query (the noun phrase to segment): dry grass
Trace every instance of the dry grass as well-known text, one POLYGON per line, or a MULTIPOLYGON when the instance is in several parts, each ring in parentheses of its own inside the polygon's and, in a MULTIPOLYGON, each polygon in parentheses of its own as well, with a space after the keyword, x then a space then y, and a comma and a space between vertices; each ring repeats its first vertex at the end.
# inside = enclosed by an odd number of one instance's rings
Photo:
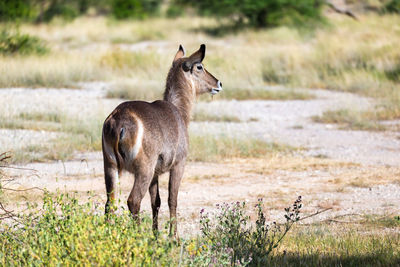
POLYGON ((85 53, 53 53, 45 56, 13 57, 0 57, 0 71, 3 75, 0 75, 0 87, 76 87, 76 82, 87 81, 101 80, 107 77, 107 72, 99 68, 94 59, 95 56, 85 53))
POLYGON ((320 123, 338 124, 341 129, 361 130, 380 131, 386 130, 385 126, 379 123, 374 113, 344 109, 340 109, 342 110, 326 111, 320 116, 316 116, 312 117, 313 121, 320 123))
POLYGON ((229 158, 258 158, 279 153, 283 153, 295 150, 294 148, 287 145, 275 143, 273 142, 269 143, 256 139, 248 138, 244 139, 222 136, 215 136, 211 135, 197 136, 193 134, 190 137, 190 150, 189 159, 193 161, 212 161, 212 162, 225 160, 229 158))
POLYGON ((266 88, 229 88, 228 90, 224 90, 216 97, 224 99, 249 100, 306 100, 313 99, 315 96, 308 92, 282 88, 275 90, 269 90, 266 88))
POLYGON ((15 117, 0 118, 0 128, 15 129, 25 129, 38 131, 59 132, 58 137, 54 139, 48 140, 44 143, 39 143, 14 149, 12 160, 13 163, 24 163, 37 161, 60 160, 67 160, 73 157, 74 152, 95 151, 101 150, 101 129, 104 118, 103 113, 89 120, 83 120, 66 117, 64 114, 54 112, 48 113, 41 113, 21 113, 15 117))
POLYGON ((203 122, 207 121, 218 122, 235 122, 237 123, 242 122, 238 117, 230 115, 225 115, 211 114, 204 111, 196 110, 193 114, 191 120, 195 122, 203 122))
POLYGON ((162 99, 163 94, 164 86, 161 81, 148 81, 138 80, 120 79, 112 84, 111 90, 107 91, 107 98, 117 98, 129 100, 136 100, 153 101, 158 99, 162 99))

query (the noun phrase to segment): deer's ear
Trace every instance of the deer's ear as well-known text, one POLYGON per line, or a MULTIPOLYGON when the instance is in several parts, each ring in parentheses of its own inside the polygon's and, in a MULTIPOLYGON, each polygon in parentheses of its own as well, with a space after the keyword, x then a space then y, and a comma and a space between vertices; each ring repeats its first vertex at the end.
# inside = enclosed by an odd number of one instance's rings
POLYGON ((190 60, 191 65, 202 62, 205 56, 206 47, 205 44, 202 44, 199 49, 199 50, 195 52, 189 57, 189 62, 190 60))
POLYGON ((178 50, 174 58, 173 62, 174 62, 179 59, 185 56, 186 52, 185 54, 185 50, 183 46, 181 45, 180 45, 178 50))

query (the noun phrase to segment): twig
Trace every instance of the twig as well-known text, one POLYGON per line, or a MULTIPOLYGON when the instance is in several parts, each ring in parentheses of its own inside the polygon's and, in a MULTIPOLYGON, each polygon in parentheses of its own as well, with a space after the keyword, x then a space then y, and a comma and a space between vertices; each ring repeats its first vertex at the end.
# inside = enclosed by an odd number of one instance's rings
POLYGON ((16 169, 21 170, 25 170, 30 171, 37 172, 37 170, 30 168, 26 168, 13 166, 1 165, 0 164, 0 168, 16 169))
POLYGON ((3 186, 2 190, 5 190, 17 192, 23 192, 36 189, 39 190, 43 191, 41 192, 46 192, 46 190, 38 187, 33 187, 25 189, 20 189, 4 188, 3 186))
POLYGON ((358 19, 351 11, 343 9, 341 9, 334 5, 331 1, 327 0, 326 3, 326 4, 336 12, 340 14, 346 15, 358 21, 358 19))
POLYGON ((301 218, 297 221, 301 221, 311 217, 313 217, 317 215, 332 209, 333 208, 327 208, 323 210, 320 210, 314 213, 304 217, 301 218))
POLYGON ((0 154, 0 162, 3 162, 11 158, 11 155, 9 153, 11 152, 4 152, 0 154))

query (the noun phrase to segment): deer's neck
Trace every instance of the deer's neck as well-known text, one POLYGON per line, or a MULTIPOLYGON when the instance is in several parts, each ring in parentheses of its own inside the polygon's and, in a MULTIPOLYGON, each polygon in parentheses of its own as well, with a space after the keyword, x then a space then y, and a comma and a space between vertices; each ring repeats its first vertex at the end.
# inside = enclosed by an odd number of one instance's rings
POLYGON ((185 123, 186 127, 188 127, 190 119, 192 107, 195 100, 195 89, 193 84, 185 82, 180 82, 174 79, 172 84, 167 82, 166 90, 164 94, 164 100, 169 102, 175 105, 178 109, 185 123))

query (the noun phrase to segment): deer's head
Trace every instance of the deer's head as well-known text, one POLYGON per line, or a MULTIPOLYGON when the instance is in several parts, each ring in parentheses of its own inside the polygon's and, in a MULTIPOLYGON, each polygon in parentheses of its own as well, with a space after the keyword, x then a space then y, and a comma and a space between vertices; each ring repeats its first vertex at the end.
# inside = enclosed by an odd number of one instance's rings
POLYGON ((222 83, 216 78, 206 70, 202 62, 205 56, 206 45, 202 44, 198 50, 188 57, 185 57, 185 50, 181 44, 179 47, 179 49, 175 56, 173 63, 174 67, 179 67, 184 74, 185 78, 191 85, 191 86, 195 91, 197 95, 209 92, 210 94, 214 95, 222 90, 222 83))

